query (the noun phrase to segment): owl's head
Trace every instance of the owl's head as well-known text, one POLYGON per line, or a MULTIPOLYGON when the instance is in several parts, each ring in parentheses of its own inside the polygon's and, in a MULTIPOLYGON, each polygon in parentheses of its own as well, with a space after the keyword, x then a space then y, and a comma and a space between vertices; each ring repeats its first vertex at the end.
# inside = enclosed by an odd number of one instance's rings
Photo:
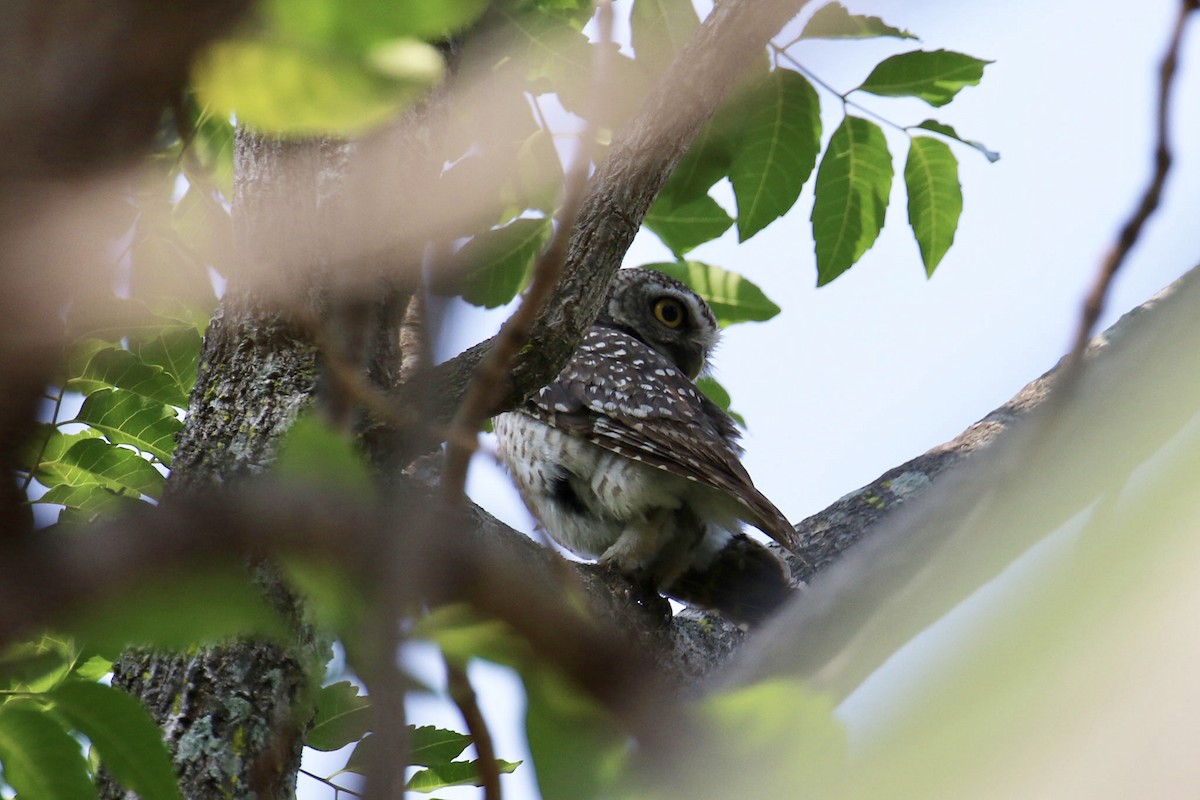
POLYGON ((693 380, 704 370, 708 357, 719 339, 719 330, 715 317, 706 302, 686 285, 662 273, 649 269, 623 269, 618 271, 611 284, 605 306, 597 322, 624 330, 664 355, 693 380))

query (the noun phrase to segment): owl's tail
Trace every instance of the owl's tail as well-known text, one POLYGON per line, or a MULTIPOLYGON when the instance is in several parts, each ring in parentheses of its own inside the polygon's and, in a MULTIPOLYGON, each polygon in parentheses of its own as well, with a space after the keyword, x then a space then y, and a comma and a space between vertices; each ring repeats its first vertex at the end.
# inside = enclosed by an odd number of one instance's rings
POLYGON ((688 605, 716 612, 740 626, 751 627, 761 622, 794 594, 795 588, 788 567, 776 553, 744 534, 734 535, 706 564, 692 565, 663 589, 665 594, 688 605))

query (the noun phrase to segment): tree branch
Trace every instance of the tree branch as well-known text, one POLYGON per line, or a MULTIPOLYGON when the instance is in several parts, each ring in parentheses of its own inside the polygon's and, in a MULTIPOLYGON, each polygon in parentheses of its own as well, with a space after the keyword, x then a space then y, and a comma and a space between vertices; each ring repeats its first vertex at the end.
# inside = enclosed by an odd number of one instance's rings
MULTIPOLYGON (((716 6, 612 143, 610 152, 593 175, 570 240, 561 280, 534 326, 530 343, 514 360, 507 390, 497 396, 490 410, 492 415, 513 408, 559 373, 597 315, 608 284, 619 267, 656 195, 698 132, 713 115, 750 63, 808 0, 726 0, 716 6)), ((448 419, 461 402, 474 372, 497 341, 494 337, 471 348, 436 368, 433 378, 443 399, 441 412, 448 419)))
POLYGON ((1169 118, 1171 98, 1178 62, 1178 56, 1185 28, 1190 15, 1200 7, 1197 0, 1181 0, 1172 31, 1160 64, 1153 173, 1143 192, 1137 207, 1122 227, 1115 242, 1103 260, 1092 288, 1086 298, 1067 369, 1061 382, 1064 388, 1073 382, 1075 364, 1081 358, 1103 308, 1109 287, 1129 253, 1136 244, 1143 228, 1158 207, 1173 160, 1170 144, 1169 118))

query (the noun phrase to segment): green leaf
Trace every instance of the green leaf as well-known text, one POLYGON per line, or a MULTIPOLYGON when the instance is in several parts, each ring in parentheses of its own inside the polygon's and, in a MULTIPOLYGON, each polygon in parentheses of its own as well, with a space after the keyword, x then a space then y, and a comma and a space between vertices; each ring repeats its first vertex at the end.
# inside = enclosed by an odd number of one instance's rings
POLYGON ((728 413, 741 428, 745 429, 746 425, 744 417, 731 409, 731 398, 728 392, 720 383, 710 376, 701 376, 695 381, 696 385, 706 397, 728 413))
POLYGON ((589 697, 554 671, 544 668, 523 673, 527 696, 525 726, 542 800, 575 800, 579 798, 607 796, 622 774, 630 750, 628 737, 612 718, 589 697))
POLYGON ((387 121, 429 89, 441 76, 443 66, 440 54, 432 47, 410 38, 382 43, 365 58, 299 44, 250 40, 229 40, 216 43, 196 62, 192 78, 202 102, 227 114, 236 114, 240 122, 280 136, 353 135, 387 121))
POLYGON ((680 262, 662 262, 643 265, 643 268, 656 270, 685 283, 707 301, 722 326, 747 321, 764 321, 777 315, 780 310, 755 284, 738 274, 713 265, 697 261, 680 262))
POLYGON ((847 116, 832 136, 818 171, 812 216, 819 286, 827 284, 851 266, 873 245, 884 224, 893 175, 893 166, 883 133, 878 126, 864 119, 847 116))
POLYGON ((15 462, 19 469, 34 472, 34 477, 47 486, 52 486, 61 482, 60 471, 69 467, 60 463, 61 459, 74 445, 83 440, 101 437, 100 431, 89 428, 76 433, 64 434, 52 424, 42 424, 36 428, 34 434, 23 443, 16 453, 15 462))
POLYGON ((89 521, 98 516, 110 517, 136 510, 146 506, 136 495, 130 495, 101 484, 89 484, 77 486, 61 485, 52 488, 34 502, 41 504, 56 504, 80 511, 87 516, 89 521))
POLYGON ((817 693, 797 680, 771 679, 709 695, 699 704, 696 725, 713 734, 696 755, 696 763, 705 765, 690 779, 702 781, 705 788, 719 796, 736 785, 728 776, 740 775, 736 790, 750 789, 749 796, 774 796, 770 789, 780 786, 778 780, 771 776, 804 775, 809 797, 828 797, 842 795, 847 764, 846 734, 834 711, 835 702, 828 696, 817 693), (756 769, 752 774, 743 771, 746 763, 753 763, 756 769))
MULTIPOLYGON (((479 771, 479 760, 467 761, 455 761, 417 771, 406 784, 406 790, 426 793, 453 786, 483 786, 479 771)), ((522 762, 513 762, 497 759, 495 763, 500 774, 512 773, 522 762)))
POLYGON ((332 751, 363 738, 367 733, 371 720, 370 701, 368 697, 359 694, 358 687, 347 680, 322 687, 317 694, 317 712, 305 743, 309 747, 323 751, 332 751))
POLYGON ((145 800, 178 800, 182 797, 171 761, 160 730, 141 703, 125 692, 103 684, 72 680, 63 683, 48 695, 56 710, 91 741, 105 768, 125 787, 135 792, 145 800))
POLYGON ((132 580, 120 589, 61 620, 57 626, 86 642, 94 652, 116 653, 131 645, 148 646, 168 650, 181 650, 239 635, 256 635, 267 638, 283 637, 286 631, 279 617, 266 603, 243 566, 206 563, 199 559, 185 568, 157 573, 152 576, 132 580))
POLYGON ((72 670, 71 674, 83 680, 95 682, 112 672, 113 662, 105 657, 98 655, 91 655, 72 670))
POLYGON ((487 6, 487 0, 366 0, 349 3, 331 3, 326 0, 271 0, 264 4, 267 17, 274 30, 286 37, 336 49, 354 51, 366 50, 387 40, 404 37, 432 40, 444 38, 474 21, 487 6))
POLYGON ((288 481, 316 486, 338 491, 361 500, 369 500, 375 496, 375 486, 370 472, 361 455, 347 436, 324 422, 315 413, 305 413, 296 420, 281 441, 275 465, 276 474, 288 481))
POLYGON ((132 352, 118 348, 109 347, 97 351, 92 355, 78 375, 68 380, 66 389, 87 394, 102 388, 121 388, 155 401, 181 407, 186 405, 187 397, 178 381, 160 367, 146 364, 132 352))
MULTIPOLYGON (((38 473, 57 484, 72 487, 99 485, 118 490, 129 490, 135 498, 142 494, 157 498, 161 496, 165 478, 150 463, 136 453, 97 438, 84 438, 76 443, 52 465, 47 465, 38 473)), ((58 499, 47 502, 63 502, 58 499)))
POLYGON ((978 84, 982 78, 984 67, 993 62, 979 59, 963 54, 944 50, 928 51, 916 51, 893 56, 878 64, 865 81, 857 89, 878 95, 893 97, 910 96, 917 97, 936 107, 946 105, 965 86, 978 84))
POLYGON ((169 406, 149 400, 129 392, 114 390, 101 390, 87 396, 74 421, 89 424, 101 431, 114 443, 131 445, 156 457, 165 464, 169 466, 175 443, 175 436, 183 426, 176 416, 176 412, 169 406))
POLYGON ((477 235, 456 253, 455 262, 463 272, 461 297, 473 304, 493 308, 509 302, 523 286, 534 261, 550 234, 552 225, 548 218, 518 219, 503 227, 487 231, 477 235))
POLYGON ((195 327, 182 323, 145 333, 130 345, 144 363, 161 368, 175 379, 185 396, 190 392, 195 383, 203 339, 195 327))
POLYGON ((0 654, 0 688, 36 693, 45 691, 57 684, 70 672, 77 654, 76 648, 70 640, 46 633, 32 641, 22 642, 11 645, 0 654))
POLYGON ((48 715, 27 706, 0 705, 0 762, 3 766, 4 781, 14 789, 19 797, 34 800, 95 800, 97 791, 89 775, 87 762, 77 741, 48 715))
POLYGON ((452 762, 459 755, 473 742, 469 735, 433 726, 422 726, 420 727, 410 727, 410 744, 411 748, 410 763, 430 767, 452 762))
POLYGON ((503 621, 479 617, 470 607, 463 604, 453 604, 434 609, 419 619, 410 634, 410 638, 431 640, 439 646, 446 658, 464 664, 476 657, 518 669, 530 660, 531 652, 527 641, 519 636, 503 621))
POLYGON ((706 196, 711 187, 720 180, 728 175, 736 147, 736 139, 725 126, 715 124, 719 120, 712 120, 696 137, 660 191, 655 206, 663 211, 692 203, 706 196))
POLYGON ((754 90, 748 100, 749 114, 744 123, 743 133, 729 171, 738 207, 739 241, 745 241, 791 208, 812 171, 820 148, 821 125, 819 99, 811 84, 799 73, 777 68, 754 90))
POLYGON ((645 66, 654 74, 664 70, 699 27, 699 19, 691 0, 636 0, 631 17, 631 39, 638 63, 645 66))
POLYGON ((931 119, 927 119, 915 127, 936 132, 965 144, 981 152, 990 162, 994 163, 1000 159, 1000 153, 991 150, 978 141, 963 139, 953 127, 931 119))
MULTIPOLYGON (((442 767, 455 763, 467 763, 453 761, 472 741, 469 735, 430 726, 417 727, 410 725, 409 730, 411 752, 409 758, 411 764, 435 768, 442 767)), ((379 738, 368 734, 358 743, 341 772, 351 772, 365 775, 375 756, 375 751, 378 746, 379 738)))
POLYGON ((589 85, 593 61, 591 48, 586 35, 565 20, 552 15, 534 13, 516 14, 501 12, 509 23, 507 31, 511 36, 510 51, 528 80, 533 82, 542 81, 553 87, 573 86, 577 90, 582 86, 589 85))
POLYGON ((846 39, 884 37, 891 37, 905 39, 918 39, 909 32, 889 25, 878 17, 852 14, 840 3, 833 2, 818 9, 809 20, 802 32, 800 38, 805 39, 846 39))
POLYGON ((904 175, 907 189, 909 221, 919 246, 927 275, 931 276, 942 258, 953 242, 962 208, 962 196, 958 176, 958 163, 949 146, 943 142, 927 137, 912 138, 904 175))
POLYGON ((644 218, 644 225, 655 233, 672 251, 677 257, 681 257, 695 247, 719 237, 733 224, 732 217, 712 198, 706 194, 686 204, 670 207, 663 203, 655 203, 644 218))

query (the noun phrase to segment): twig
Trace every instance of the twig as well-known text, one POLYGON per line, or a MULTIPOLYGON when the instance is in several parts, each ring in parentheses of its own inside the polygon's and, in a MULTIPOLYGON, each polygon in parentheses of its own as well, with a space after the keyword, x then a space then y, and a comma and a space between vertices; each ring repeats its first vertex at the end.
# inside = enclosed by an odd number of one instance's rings
POLYGON ((499 771, 490 731, 478 705, 476 695, 464 667, 456 664, 444 657, 449 693, 463 717, 476 749, 481 780, 485 800, 501 800, 502 796, 499 771))
MULTIPOLYGON (((476 434, 489 414, 507 379, 510 362, 529 341, 539 312, 553 294, 567 256, 568 247, 583 200, 592 155, 601 117, 607 105, 603 101, 609 82, 608 47, 595 47, 592 81, 594 102, 579 138, 579 148, 566 175, 563 202, 552 239, 534 264, 532 280, 518 308, 500 330, 492 347, 477 368, 463 400, 450 425, 442 482, 444 497, 455 500, 463 496, 470 458, 476 448, 476 434)), ((601 45, 611 43, 613 14, 610 0, 596 0, 601 45)))
POLYGON ((335 800, 337 800, 338 796, 342 793, 361 798, 363 795, 352 790, 334 783, 329 779, 321 777, 301 767, 298 771, 302 774, 335 790, 335 800))
POLYGON ((1157 209, 1173 159, 1169 141, 1169 108, 1178 61, 1178 54, 1188 16, 1200 6, 1198 0, 1181 0, 1170 40, 1160 64, 1157 115, 1157 139, 1155 147, 1153 174, 1135 211, 1122 228, 1116 241, 1103 260, 1095 281, 1085 301, 1075 340, 1061 379, 1061 386, 1072 386, 1085 349, 1104 307, 1108 291, 1115 276, 1139 238, 1144 226, 1157 209))
POLYGON ((848 97, 851 92, 841 93, 810 70, 802 65, 788 51, 773 44, 769 46, 774 50, 777 56, 787 61, 799 72, 823 89, 839 98, 845 106, 853 107, 877 120, 882 123, 908 135, 908 129, 848 97))
MULTIPOLYGON (((26 495, 31 484, 34 479, 34 475, 45 453, 50 440, 56 431, 52 428, 45 437, 33 461, 29 466, 29 471, 22 483, 21 490, 21 496, 26 495)), ((54 407, 51 419, 51 424, 56 426, 66 388, 59 386, 57 394, 54 399, 54 407)))

